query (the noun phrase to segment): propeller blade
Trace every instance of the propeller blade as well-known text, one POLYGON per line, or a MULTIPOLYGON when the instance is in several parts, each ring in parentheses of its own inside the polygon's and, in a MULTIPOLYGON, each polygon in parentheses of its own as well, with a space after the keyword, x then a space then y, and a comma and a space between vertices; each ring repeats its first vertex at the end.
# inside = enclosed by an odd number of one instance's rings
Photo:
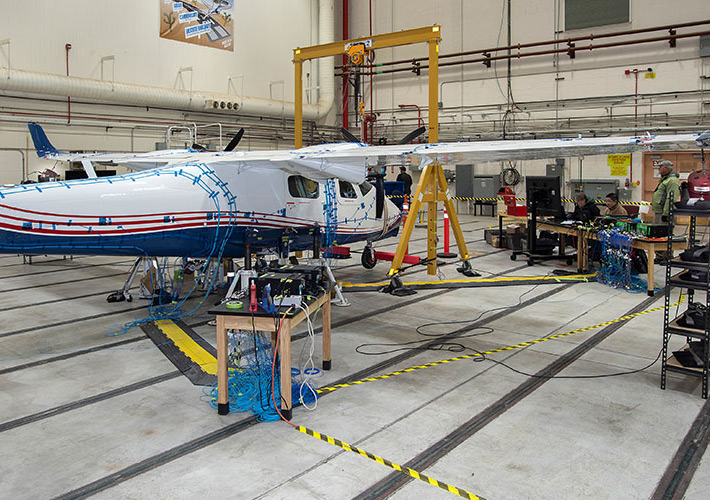
POLYGON ((234 150, 241 140, 244 133, 244 128, 240 128, 240 129, 225 148, 224 151, 230 151, 234 150))
POLYGON ((361 141, 355 136, 345 128, 341 128, 341 134, 346 138, 347 142, 360 143, 361 141))
POLYGON ((421 126, 407 135, 398 142, 399 145, 403 145, 407 144, 411 142, 425 132, 426 132, 426 127, 422 126, 421 126))

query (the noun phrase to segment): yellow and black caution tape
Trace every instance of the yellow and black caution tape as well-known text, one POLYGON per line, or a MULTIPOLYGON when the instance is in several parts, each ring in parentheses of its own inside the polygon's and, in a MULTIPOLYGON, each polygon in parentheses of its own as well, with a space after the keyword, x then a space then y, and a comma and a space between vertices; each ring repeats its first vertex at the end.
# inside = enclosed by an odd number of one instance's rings
POLYGON ((380 457, 364 450, 332 437, 315 431, 302 426, 296 426, 298 431, 348 451, 359 454, 380 464, 422 481, 463 498, 474 500, 486 500, 485 498, 474 494, 466 490, 448 484, 425 475, 407 467, 399 465, 389 460, 380 457))
MULTIPOLYGON (((629 320, 635 317, 664 309, 664 306, 658 307, 635 313, 587 327, 577 329, 563 333, 549 336, 538 339, 483 352, 459 356, 447 359, 414 366, 400 370, 381 375, 347 383, 319 388, 317 392, 321 394, 333 392, 339 389, 384 379, 399 375, 456 361, 475 358, 497 353, 535 345, 546 341, 558 339, 575 334, 585 332, 620 322, 629 320)), ((668 306, 671 307, 681 304, 685 298, 682 294, 677 302, 668 306)))
MULTIPOLYGON (((450 198, 451 200, 466 201, 502 201, 502 197, 463 197, 455 196, 450 198)), ((623 201, 622 204, 625 205, 650 206, 651 204, 650 202, 642 201, 623 201)), ((405 195, 388 195, 388 198, 403 198, 405 195)), ((575 203, 577 201, 573 199, 562 199, 563 202, 575 203)), ((598 204, 604 204, 604 200, 596 199, 598 200, 591 200, 598 204)), ((516 197, 516 201, 526 201, 526 198, 522 197, 516 197)))
MULTIPOLYGON (((413 281, 403 282, 403 286, 436 285, 459 284, 463 285, 475 283, 493 283, 520 282, 524 283, 529 281, 538 282, 554 281, 554 282, 577 281, 587 281, 597 275, 596 271, 595 273, 583 274, 552 276, 503 277, 468 279, 460 279, 438 280, 432 281, 413 281)), ((355 283, 348 281, 339 282, 342 288, 367 288, 371 287, 376 288, 388 285, 388 281, 369 283, 355 283)))

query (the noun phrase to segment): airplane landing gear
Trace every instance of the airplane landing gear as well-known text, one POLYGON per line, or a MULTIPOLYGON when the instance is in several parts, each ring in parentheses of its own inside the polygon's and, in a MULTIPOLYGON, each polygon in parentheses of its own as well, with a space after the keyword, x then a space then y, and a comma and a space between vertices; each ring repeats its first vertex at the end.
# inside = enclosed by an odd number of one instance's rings
POLYGON ((370 269, 374 268, 377 262, 377 258, 376 258, 374 250, 370 244, 367 244, 364 249, 361 258, 361 263, 365 269, 370 269))

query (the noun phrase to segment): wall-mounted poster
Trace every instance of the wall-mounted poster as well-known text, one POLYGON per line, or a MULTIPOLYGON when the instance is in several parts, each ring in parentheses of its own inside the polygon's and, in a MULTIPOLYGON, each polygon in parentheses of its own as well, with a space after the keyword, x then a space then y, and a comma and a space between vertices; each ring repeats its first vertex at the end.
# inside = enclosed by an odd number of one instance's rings
POLYGON ((233 0, 193 0, 180 2, 169 0, 160 0, 160 37, 173 40, 226 50, 233 51, 233 0))

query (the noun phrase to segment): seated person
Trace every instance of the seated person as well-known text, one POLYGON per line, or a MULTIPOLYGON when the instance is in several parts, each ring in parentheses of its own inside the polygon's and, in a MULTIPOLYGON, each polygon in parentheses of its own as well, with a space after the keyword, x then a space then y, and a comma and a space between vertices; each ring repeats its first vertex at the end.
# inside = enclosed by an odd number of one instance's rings
POLYGON ((614 193, 610 193, 606 195, 605 202, 605 207, 602 208, 601 215, 606 216, 628 216, 627 210, 620 204, 618 200, 618 196, 614 193))
POLYGON ((595 203, 588 200, 587 196, 583 193, 579 193, 575 195, 576 205, 574 211, 570 217, 573 220, 584 222, 589 222, 601 214, 595 203))

